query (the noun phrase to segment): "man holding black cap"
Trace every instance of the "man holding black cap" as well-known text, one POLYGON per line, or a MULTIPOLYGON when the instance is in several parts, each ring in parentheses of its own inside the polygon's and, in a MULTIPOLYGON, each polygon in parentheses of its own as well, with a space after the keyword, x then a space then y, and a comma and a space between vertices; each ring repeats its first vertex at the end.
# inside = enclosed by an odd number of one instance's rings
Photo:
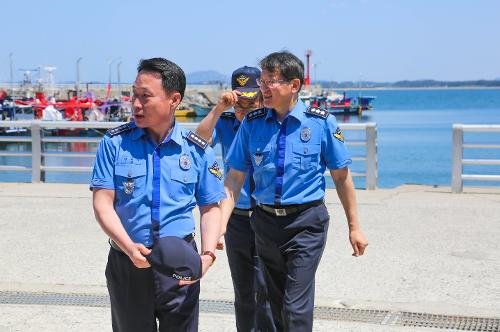
MULTIPOLYGON (((275 331, 266 290, 255 247, 255 236, 250 224, 250 218, 254 205, 251 199, 251 180, 249 176, 241 190, 240 197, 232 213, 228 224, 223 223, 220 234, 224 234, 228 260, 235 294, 235 303, 234 301, 237 331, 275 331)), ((232 91, 223 93, 220 97, 218 103, 212 110, 200 123, 196 132, 209 141, 214 145, 220 142, 224 161, 240 125, 247 113, 261 107, 262 99, 256 80, 260 77, 261 72, 258 68, 245 66, 235 70, 232 74, 232 91), (235 112, 230 112, 231 107, 235 112)), ((229 169, 229 165, 225 162, 224 167, 226 174, 229 169)))
POLYGON ((193 282, 202 276, 215 261, 214 251, 219 237, 221 216, 218 202, 225 197, 222 184, 222 174, 212 149, 204 139, 180 127, 174 120, 174 113, 184 94, 186 83, 184 72, 175 64, 163 58, 141 60, 133 89, 132 103, 134 121, 108 131, 101 141, 97 153, 91 184, 95 216, 104 231, 110 238, 111 245, 106 270, 107 284, 111 302, 113 331, 125 332, 152 331, 160 331, 197 331, 199 310, 198 303, 200 288, 199 282, 193 282), (194 238, 194 222, 192 210, 198 203, 200 210, 202 255, 198 255, 194 238))
POLYGON ((255 234, 257 251, 262 264, 276 329, 280 331, 312 331, 313 323, 315 276, 326 242, 329 219, 329 213, 324 203, 325 187, 324 171, 328 167, 348 221, 349 237, 353 250, 353 256, 362 256, 368 244, 360 228, 357 212, 355 192, 348 166, 351 162, 342 134, 334 117, 325 110, 306 106, 298 97, 304 78, 304 67, 302 61, 287 51, 272 53, 261 60, 262 75, 257 81, 266 107, 248 113, 240 127, 227 158, 231 168, 225 179, 225 186, 228 199, 221 201, 223 221, 228 219, 238 198, 248 170, 252 169, 256 188, 251 192, 257 203, 251 221, 255 234))

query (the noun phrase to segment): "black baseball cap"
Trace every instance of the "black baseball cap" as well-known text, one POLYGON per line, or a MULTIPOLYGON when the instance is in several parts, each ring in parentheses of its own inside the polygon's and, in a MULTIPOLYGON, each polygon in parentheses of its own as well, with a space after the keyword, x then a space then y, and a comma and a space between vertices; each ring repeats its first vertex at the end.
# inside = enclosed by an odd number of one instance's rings
POLYGON ((166 236, 158 239, 154 244, 151 253, 145 257, 156 272, 160 273, 166 276, 174 278, 178 280, 196 280, 201 278, 202 273, 201 258, 197 251, 193 247, 190 242, 178 237, 172 236, 166 236))
POLYGON ((255 67, 251 67, 245 66, 235 70, 232 74, 231 85, 232 83, 232 90, 236 90, 242 93, 241 97, 248 99, 254 99, 257 97, 260 90, 257 84, 257 80, 261 75, 261 71, 255 67))

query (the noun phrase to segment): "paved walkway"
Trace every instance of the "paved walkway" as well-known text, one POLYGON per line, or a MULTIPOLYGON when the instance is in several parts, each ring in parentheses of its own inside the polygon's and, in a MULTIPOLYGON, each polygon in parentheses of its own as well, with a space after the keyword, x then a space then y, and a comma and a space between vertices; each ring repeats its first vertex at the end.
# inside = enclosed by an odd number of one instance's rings
MULTIPOLYGON (((316 291, 316 305, 336 308, 369 309, 500 318, 500 216, 500 188, 467 188, 464 194, 451 194, 448 187, 404 186, 395 189, 357 192, 362 226, 370 242, 365 257, 352 258, 345 220, 336 194, 332 189, 327 192, 327 204, 331 217, 328 243, 317 274, 316 291)), ((76 293, 106 295, 104 272, 108 248, 106 237, 95 221, 91 206, 91 193, 86 185, 58 184, 22 184, 0 183, 0 291, 41 293, 48 292, 67 294, 76 293)), ((109 308, 97 308, 82 306, 35 305, 7 304, 0 304, 0 331, 110 331, 109 308)), ((233 296, 227 260, 224 254, 219 253, 217 262, 202 281, 202 299, 232 301, 233 296)), ((315 331, 433 331, 428 328, 411 328, 349 321, 315 320, 315 331)), ((234 315, 213 313, 201 313, 200 331, 234 331, 234 315)))

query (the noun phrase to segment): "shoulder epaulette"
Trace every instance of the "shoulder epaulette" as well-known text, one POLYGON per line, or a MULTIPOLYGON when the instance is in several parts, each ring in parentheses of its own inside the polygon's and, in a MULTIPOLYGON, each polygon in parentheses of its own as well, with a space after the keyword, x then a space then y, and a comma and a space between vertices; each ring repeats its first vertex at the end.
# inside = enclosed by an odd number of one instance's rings
POLYGON ((187 136, 187 139, 204 150, 208 146, 208 142, 200 136, 195 133, 191 131, 190 131, 187 136))
POLYGON ((111 137, 127 132, 133 129, 134 127, 132 123, 130 122, 125 124, 124 124, 114 128, 108 130, 108 131, 105 133, 111 137))
POLYGON ((329 112, 327 110, 315 107, 308 107, 305 112, 305 113, 310 114, 314 116, 319 117, 325 119, 329 116, 329 112))
POLYGON ((247 122, 249 122, 257 118, 259 118, 264 116, 267 114, 267 110, 265 108, 261 108, 248 113, 246 116, 247 122))
POLYGON ((235 118, 235 113, 231 112, 227 111, 229 112, 223 112, 220 117, 222 118, 233 119, 235 118))

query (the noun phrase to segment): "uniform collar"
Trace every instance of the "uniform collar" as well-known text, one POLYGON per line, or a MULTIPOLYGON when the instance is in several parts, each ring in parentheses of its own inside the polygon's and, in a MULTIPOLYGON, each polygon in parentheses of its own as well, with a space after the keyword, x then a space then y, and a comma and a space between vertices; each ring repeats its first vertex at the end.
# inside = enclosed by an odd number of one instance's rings
POLYGON ((288 115, 293 117, 300 121, 304 118, 304 113, 307 108, 307 107, 301 99, 299 98, 297 102, 288 115))
POLYGON ((270 119, 274 119, 274 110, 269 108, 266 108, 267 113, 265 119, 267 122, 270 119))
POLYGON ((176 123, 178 122, 174 122, 174 125, 170 134, 165 139, 162 143, 162 144, 166 143, 170 140, 172 140, 179 145, 182 145, 183 141, 182 136, 182 132, 180 126, 176 123))
MULTIPOLYGON (((295 105, 292 109, 287 115, 287 117, 291 116, 295 118, 301 122, 304 118, 304 113, 307 108, 303 101, 299 99, 295 105)), ((269 111, 269 108, 266 117, 266 121, 271 118, 274 118, 274 110, 269 111)))
POLYGON ((135 122, 131 122, 131 125, 134 129, 132 133, 132 139, 135 140, 139 139, 140 138, 145 135, 146 135, 146 131, 142 128, 136 127, 135 122))
MULTIPOLYGON (((169 140, 173 140, 175 142, 179 145, 182 145, 182 134, 179 126, 176 121, 173 128, 171 132, 168 136, 162 143, 163 144, 169 141, 169 140)), ((143 128, 136 127, 134 121, 130 124, 133 126, 134 130, 132 133, 132 140, 136 140, 148 134, 145 129, 143 128)))
POLYGON ((237 129, 241 124, 241 123, 236 117, 233 122, 233 129, 237 129))

